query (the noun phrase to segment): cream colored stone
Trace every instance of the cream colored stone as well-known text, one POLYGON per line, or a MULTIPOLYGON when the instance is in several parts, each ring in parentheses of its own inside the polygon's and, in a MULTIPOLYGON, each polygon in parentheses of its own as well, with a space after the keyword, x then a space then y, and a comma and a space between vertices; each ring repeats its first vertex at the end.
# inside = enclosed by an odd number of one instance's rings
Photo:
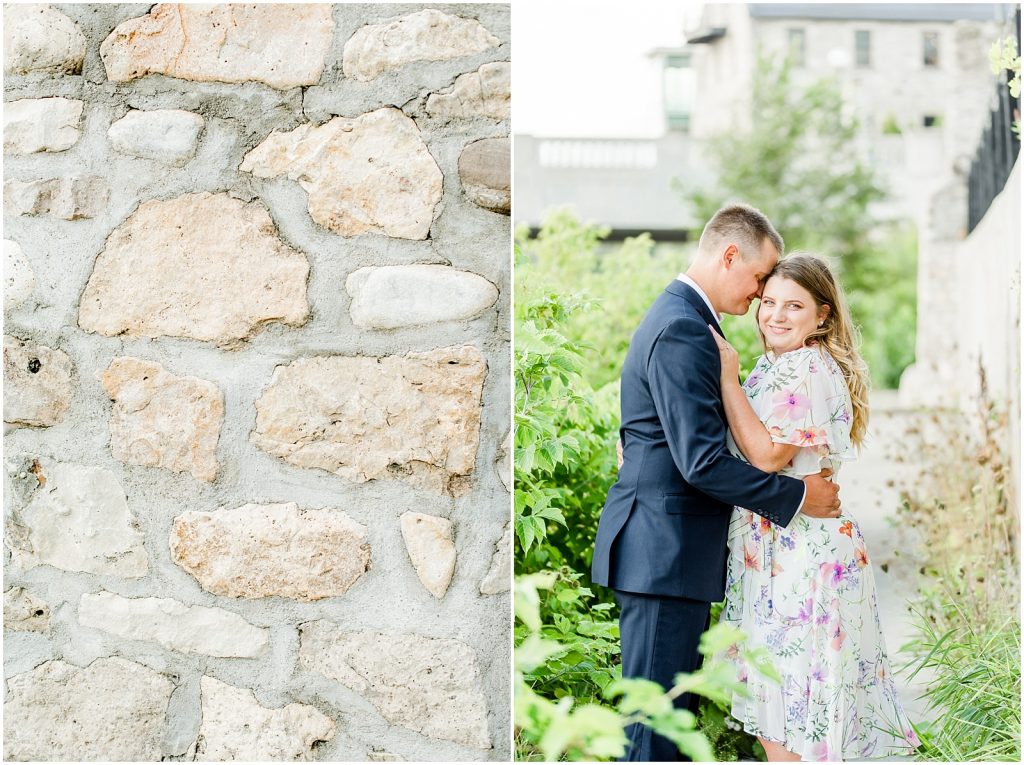
POLYGON ((304 124, 289 132, 275 132, 246 155, 240 169, 262 178, 285 176, 296 181, 307 192, 309 213, 316 223, 345 237, 378 232, 397 238, 424 239, 429 233, 435 206, 442 196, 442 174, 426 146, 414 121, 395 108, 382 108, 350 120, 338 116, 319 126, 304 124))
POLYGON ((246 203, 226 195, 203 192, 170 199, 145 201, 109 236, 79 302, 79 326, 89 331, 111 336, 124 334, 148 337, 167 335, 214 342, 223 347, 237 347, 268 322, 281 321, 295 326, 307 320, 306 280, 310 269, 305 255, 281 242, 266 208, 258 202, 246 203))
POLYGON ((172 650, 218 657, 256 657, 263 653, 269 643, 269 629, 255 627, 240 616, 224 609, 194 605, 190 606, 170 598, 127 598, 108 592, 82 594, 78 611, 79 621, 82 625, 102 630, 130 640, 154 641, 172 650))
POLYGON ((4 35, 4 71, 8 74, 26 74, 30 72, 47 72, 53 74, 80 74, 86 50, 86 39, 75 23, 66 15, 44 4, 6 3, 4 7, 3 17, 4 35))
POLYGON ((24 99, 3 103, 4 153, 25 154, 40 152, 61 152, 73 146, 81 136, 79 125, 83 109, 83 102, 78 100, 53 97, 55 98, 24 99))
POLYGON ((453 528, 450 519, 414 512, 406 512, 400 517, 402 535, 409 555, 421 584, 435 597, 439 599, 443 598, 453 577, 456 560, 456 550, 453 539, 453 528))
POLYGON ((54 425, 62 421, 71 403, 74 393, 73 381, 74 367, 69 357, 64 352, 5 334, 4 339, 3 393, 4 423, 42 427, 54 425))
POLYGON ((125 492, 112 472, 100 468, 55 462, 41 458, 33 471, 40 486, 20 513, 16 523, 21 527, 19 538, 12 538, 9 527, 7 542, 12 551, 12 565, 24 570, 40 565, 48 565, 65 570, 134 578, 145 576, 148 570, 148 558, 143 545, 143 537, 127 504, 125 492))
POLYGON ((196 480, 213 481, 218 467, 216 448, 224 416, 223 394, 213 383, 193 377, 178 377, 156 363, 130 357, 115 357, 108 368, 98 376, 111 399, 115 401, 110 421, 111 451, 115 459, 132 464, 158 467, 178 472, 189 472, 196 480))
POLYGON ((368 82, 386 71, 419 61, 441 61, 474 54, 499 45, 501 41, 489 32, 476 20, 450 15, 434 9, 426 9, 376 24, 364 26, 356 31, 345 45, 343 56, 343 71, 346 77, 368 82))
POLYGON ((511 438, 513 432, 509 430, 499 449, 495 462, 495 468, 499 478, 507 491, 511 491, 512 485, 512 458, 513 450, 511 438))
POLYGON ((511 112, 511 66, 509 62, 491 62, 481 66, 477 71, 459 75, 449 91, 429 94, 426 103, 426 112, 432 116, 448 119, 482 117, 498 121, 509 119, 511 112))
POLYGON ((172 109, 161 109, 148 111, 132 110, 111 125, 107 132, 112 146, 119 152, 140 158, 149 159, 176 166, 184 166, 193 156, 205 121, 201 116, 192 112, 172 109))
POLYGON ((511 209, 511 152, 510 143, 507 138, 489 138, 476 141, 466 146, 459 158, 459 175, 466 195, 475 204, 498 213, 509 214, 511 209))
POLYGON ((511 579, 511 524, 506 524, 504 532, 493 555, 489 569, 479 587, 481 594, 490 595, 509 591, 511 579))
POLYGON ((29 671, 15 675, 7 680, 9 694, 4 703, 4 758, 8 761, 160 761, 167 755, 162 744, 167 728, 167 709, 174 685, 166 676, 143 665, 117 657, 97 659, 84 668, 60 660, 48 661, 29 671))
POLYGON ((299 467, 319 468, 358 482, 388 477, 401 479, 423 488, 459 496, 469 490, 468 477, 474 468, 479 439, 481 396, 487 364, 476 347, 465 346, 410 353, 403 357, 326 356, 306 357, 275 369, 271 382, 256 402, 256 427, 250 438, 256 446, 299 467))
POLYGON ((313 621, 300 626, 299 664, 337 681, 363 696, 374 705, 388 722, 409 728, 431 738, 449 740, 480 749, 491 749, 487 729, 486 708, 475 654, 466 644, 452 639, 430 638, 412 634, 392 634, 376 632, 349 632, 328 621, 313 621))
POLYGON ((238 83, 256 81, 280 89, 312 85, 319 81, 333 36, 332 6, 328 4, 182 4, 156 4, 147 15, 127 20, 118 25, 100 46, 100 53, 109 79, 116 82, 128 81, 153 73, 192 81, 238 83))
POLYGON ((98 176, 71 176, 67 177, 26 181, 9 180, 4 183, 4 207, 7 214, 36 216, 47 215, 67 220, 76 220, 96 217, 103 212, 109 199, 109 188, 105 180, 98 176))
POLYGON ((205 674, 200 681, 202 717, 196 754, 196 761, 308 761, 316 759, 313 747, 316 742, 328 741, 336 734, 336 723, 311 705, 292 703, 278 709, 263 707, 257 700, 252 690, 229 685, 205 674))
POLYGON ((498 300, 498 290, 493 284, 477 274, 445 266, 424 264, 360 268, 351 274, 346 281, 346 290, 352 298, 350 313, 354 324, 361 327, 378 328, 393 328, 445 321, 453 321, 472 318, 493 305, 498 300))
POLYGON ((194 576, 205 590, 217 595, 246 598, 277 596, 309 601, 343 595, 370 566, 371 554, 366 527, 354 521, 344 512, 332 508, 301 509, 294 503, 271 505, 248 504, 238 508, 207 512, 189 511, 175 517, 170 536, 170 548, 173 561, 194 576))
POLYGON ((4 239, 3 243, 4 251, 4 264, 3 268, 4 282, 4 312, 10 311, 19 306, 29 298, 35 289, 35 278, 31 267, 24 255, 20 245, 13 241, 4 239))
POLYGON ((4 605, 3 609, 4 630, 19 631, 30 631, 45 633, 49 631, 49 624, 50 610, 47 604, 34 596, 22 587, 14 587, 4 592, 4 605))

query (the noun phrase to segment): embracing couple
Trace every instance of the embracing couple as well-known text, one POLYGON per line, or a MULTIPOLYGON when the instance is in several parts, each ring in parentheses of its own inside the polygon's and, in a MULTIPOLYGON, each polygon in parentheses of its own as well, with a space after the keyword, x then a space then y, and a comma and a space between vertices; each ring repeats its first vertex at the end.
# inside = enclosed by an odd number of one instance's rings
MULTIPOLYGON (((623 677, 647 678, 671 688, 676 674, 697 669, 699 636, 709 627, 711 603, 726 599, 721 618, 747 633, 749 645, 766 647, 783 682, 778 683, 741 664, 738 668, 750 694, 733 700, 732 715, 764 745, 769 760, 852 760, 908 753, 918 744, 895 692, 882 637, 873 578, 863 537, 854 518, 840 508, 838 486, 830 480, 863 440, 868 420, 868 377, 842 293, 824 260, 800 253, 781 260, 784 242, 767 218, 751 206, 735 205, 719 210, 704 228, 694 262, 656 299, 634 334, 623 367, 621 383, 621 464, 618 479, 609 492, 595 540, 593 581, 614 589, 619 606, 623 677), (719 314, 744 315, 758 298, 757 324, 765 352, 741 387, 737 355, 721 334, 719 314)), ((683 759, 674 744, 642 725, 631 727, 628 761, 669 761, 683 759)), ((696 713, 697 698, 685 693, 674 702, 696 713)))

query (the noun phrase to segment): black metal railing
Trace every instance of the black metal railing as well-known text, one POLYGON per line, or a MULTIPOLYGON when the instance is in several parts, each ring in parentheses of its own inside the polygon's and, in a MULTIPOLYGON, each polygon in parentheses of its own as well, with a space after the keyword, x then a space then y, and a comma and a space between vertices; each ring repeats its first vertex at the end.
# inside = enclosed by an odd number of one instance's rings
MULTIPOLYGON (((1020 149, 1020 138, 1011 130, 1014 120, 1019 119, 1020 100, 1010 95, 1007 83, 1007 75, 1005 70, 997 80, 996 103, 991 112, 990 123, 982 134, 968 177, 968 233, 974 230, 986 213, 995 197, 1001 192, 1012 170, 1020 149)), ((1021 12, 1018 6, 1014 21, 1014 30, 1017 42, 1017 50, 1021 51, 1021 12)))

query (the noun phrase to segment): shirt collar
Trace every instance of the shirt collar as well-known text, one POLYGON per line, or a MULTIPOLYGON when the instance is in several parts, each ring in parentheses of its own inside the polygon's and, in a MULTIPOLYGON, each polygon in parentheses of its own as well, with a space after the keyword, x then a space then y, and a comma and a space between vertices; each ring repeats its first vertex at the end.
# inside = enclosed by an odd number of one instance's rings
POLYGON ((720 324, 722 320, 722 315, 718 313, 705 293, 697 283, 685 273, 681 273, 675 278, 694 289, 708 307, 720 324))

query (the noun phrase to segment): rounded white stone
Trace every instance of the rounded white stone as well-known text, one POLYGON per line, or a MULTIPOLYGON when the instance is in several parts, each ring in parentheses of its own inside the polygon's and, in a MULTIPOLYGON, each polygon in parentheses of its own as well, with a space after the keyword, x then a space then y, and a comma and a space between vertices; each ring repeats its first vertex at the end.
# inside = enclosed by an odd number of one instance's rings
POLYGON ((5 312, 12 310, 30 297, 35 287, 35 279, 34 274, 20 246, 14 241, 4 239, 4 308, 5 312))
POLYGON ((81 136, 79 127, 84 105, 81 100, 54 97, 37 99, 22 99, 5 103, 3 111, 4 153, 25 154, 40 152, 58 152, 66 150, 75 144, 81 136))
POLYGON ((69 17, 45 4, 25 4, 9 3, 4 5, 4 72, 10 74, 24 74, 35 71, 58 73, 80 73, 86 50, 86 41, 83 34, 69 17))
POLYGON ((414 512, 405 512, 400 519, 402 535, 409 555, 418 577, 425 588, 435 597, 439 599, 443 598, 448 588, 454 573, 456 558, 456 550, 453 539, 453 527, 450 519, 414 512))
POLYGON ((194 155, 200 134, 204 125, 204 119, 199 115, 188 111, 167 109, 147 111, 133 110, 112 124, 108 131, 108 137, 116 150, 125 154, 178 166, 185 165, 194 155))

